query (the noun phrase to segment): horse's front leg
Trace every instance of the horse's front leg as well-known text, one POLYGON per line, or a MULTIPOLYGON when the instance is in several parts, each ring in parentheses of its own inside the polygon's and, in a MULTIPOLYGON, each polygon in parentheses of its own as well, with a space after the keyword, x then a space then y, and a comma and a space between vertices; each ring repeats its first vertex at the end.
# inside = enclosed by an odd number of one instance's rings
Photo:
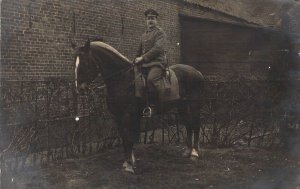
POLYGON ((126 149, 127 149, 125 152, 125 156, 124 160, 123 167, 126 172, 134 173, 135 163, 135 159, 133 149, 133 143, 126 143, 125 141, 126 139, 122 141, 127 144, 123 144, 126 145, 126 149))
POLYGON ((123 165, 124 171, 134 173, 134 169, 136 164, 136 160, 133 149, 133 146, 136 141, 138 141, 139 131, 139 118, 135 116, 137 114, 127 113, 122 117, 120 124, 120 133, 122 137, 125 155, 125 159, 123 165))

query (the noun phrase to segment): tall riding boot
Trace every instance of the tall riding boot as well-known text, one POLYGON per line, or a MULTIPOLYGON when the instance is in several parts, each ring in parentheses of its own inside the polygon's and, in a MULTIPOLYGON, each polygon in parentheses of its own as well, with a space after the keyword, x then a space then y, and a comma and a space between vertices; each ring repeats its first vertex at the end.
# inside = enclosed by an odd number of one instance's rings
POLYGON ((158 94, 155 92, 148 92, 148 100, 149 106, 154 107, 158 105, 158 94))

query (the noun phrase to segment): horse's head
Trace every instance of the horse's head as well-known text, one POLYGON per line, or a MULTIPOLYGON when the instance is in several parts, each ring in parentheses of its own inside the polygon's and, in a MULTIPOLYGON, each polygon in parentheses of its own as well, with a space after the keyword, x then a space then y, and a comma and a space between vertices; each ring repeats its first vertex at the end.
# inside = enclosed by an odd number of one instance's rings
POLYGON ((99 73, 101 73, 102 78, 105 82, 109 82, 109 80, 113 80, 114 78, 118 78, 122 75, 124 76, 131 67, 132 69, 132 63, 124 56, 111 46, 101 41, 101 39, 97 38, 96 41, 90 42, 90 40, 87 41, 84 46, 76 48, 76 45, 73 43, 72 45, 75 50, 75 85, 78 92, 83 92, 87 89, 88 84, 95 80, 99 73))
POLYGON ((92 82, 97 76, 99 72, 97 66, 94 61, 93 63, 90 47, 90 40, 88 40, 85 44, 84 46, 76 48, 76 47, 73 43, 72 45, 75 50, 75 84, 77 92, 82 93, 86 91, 87 89, 88 84, 92 82))

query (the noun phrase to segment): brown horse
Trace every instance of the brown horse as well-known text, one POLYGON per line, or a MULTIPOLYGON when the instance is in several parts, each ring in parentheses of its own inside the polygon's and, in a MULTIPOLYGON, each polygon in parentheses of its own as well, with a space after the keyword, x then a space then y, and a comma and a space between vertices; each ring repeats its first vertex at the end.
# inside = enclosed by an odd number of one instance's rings
MULTIPOLYGON (((126 171, 134 173, 135 160, 133 150, 133 144, 138 141, 142 110, 145 105, 145 100, 135 96, 134 83, 135 77, 133 69, 133 64, 124 56, 115 49, 104 42, 98 41, 91 42, 88 40, 84 46, 75 48, 75 83, 77 91, 81 92, 86 91, 88 84, 94 80, 100 73, 107 89, 107 100, 109 111, 113 114, 119 130, 122 139, 125 152, 125 159, 123 167, 126 171)), ((174 71, 179 83, 179 87, 180 99, 168 104, 162 104, 162 107, 177 107, 179 113, 187 130, 187 148, 183 155, 186 157, 199 157, 198 143, 200 126, 200 114, 199 95, 201 83, 203 80, 203 75, 191 66, 180 64, 169 67, 174 71), (194 134, 194 143, 193 141, 194 134)))

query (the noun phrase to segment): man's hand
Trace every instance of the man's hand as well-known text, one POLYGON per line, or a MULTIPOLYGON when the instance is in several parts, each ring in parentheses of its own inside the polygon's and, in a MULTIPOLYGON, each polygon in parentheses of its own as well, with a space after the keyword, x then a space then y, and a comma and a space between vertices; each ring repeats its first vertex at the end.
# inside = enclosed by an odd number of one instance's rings
POLYGON ((142 57, 137 57, 135 60, 135 64, 138 64, 142 62, 143 61, 143 57, 141 56, 142 57))

